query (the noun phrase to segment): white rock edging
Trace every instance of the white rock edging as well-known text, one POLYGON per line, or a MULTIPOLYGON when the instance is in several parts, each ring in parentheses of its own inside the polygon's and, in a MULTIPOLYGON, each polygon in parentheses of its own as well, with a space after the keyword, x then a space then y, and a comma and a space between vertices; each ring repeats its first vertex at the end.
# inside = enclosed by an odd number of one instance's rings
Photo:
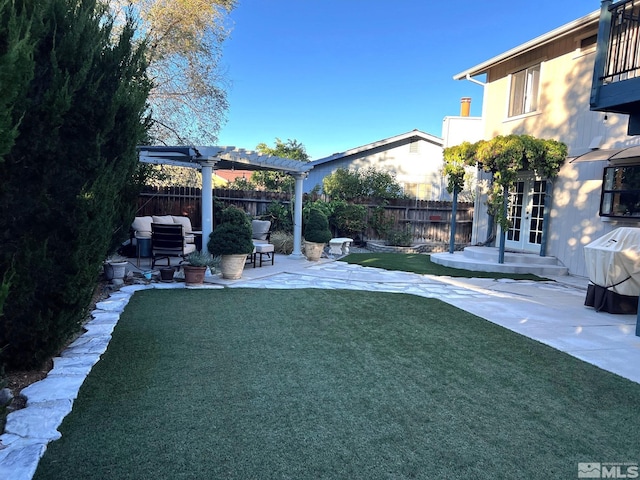
MULTIPOLYGON (((70 413, 81 386, 94 365, 99 361, 101 356, 106 350, 111 339, 111 334, 129 300, 136 291, 155 287, 155 285, 135 285, 123 287, 104 301, 97 303, 96 308, 91 314, 92 318, 84 327, 86 332, 77 339, 57 357, 53 359, 54 366, 45 379, 24 388, 21 392, 27 399, 26 408, 12 412, 8 416, 4 434, 0 436, 0 480, 31 480, 44 453, 49 442, 59 439, 61 435, 58 429, 64 418, 70 413)), ((180 284, 176 284, 176 288, 180 288, 180 284)))

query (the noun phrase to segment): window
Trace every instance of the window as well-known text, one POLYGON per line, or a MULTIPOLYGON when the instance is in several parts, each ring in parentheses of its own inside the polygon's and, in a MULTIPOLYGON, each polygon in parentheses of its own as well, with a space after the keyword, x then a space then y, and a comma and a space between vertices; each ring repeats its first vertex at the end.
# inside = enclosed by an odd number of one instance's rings
POLYGON ((603 188, 600 209, 600 215, 610 217, 640 217, 640 165, 628 165, 624 166, 618 166, 606 167, 604 171, 603 188))
POLYGON ((419 153, 419 142, 416 140, 414 140, 410 142, 409 147, 409 152, 412 153, 419 153))
POLYGON ((537 105, 540 71, 540 64, 515 73, 511 77, 511 86, 509 108, 509 117, 520 115, 535 111, 537 107, 537 105))

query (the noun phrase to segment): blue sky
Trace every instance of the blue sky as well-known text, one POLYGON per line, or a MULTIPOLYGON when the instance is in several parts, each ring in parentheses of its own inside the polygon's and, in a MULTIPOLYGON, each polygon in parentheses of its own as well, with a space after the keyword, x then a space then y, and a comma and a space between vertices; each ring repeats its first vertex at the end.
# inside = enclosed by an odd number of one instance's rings
POLYGON ((231 15, 233 32, 224 45, 222 64, 228 84, 227 90, 230 106, 226 121, 219 133, 219 145, 253 149, 262 141, 273 147, 276 138, 299 140, 313 160, 416 129, 441 137, 443 117, 459 115, 461 97, 472 97, 471 115, 481 115, 482 88, 470 82, 452 80, 454 75, 522 43, 600 8, 599 0, 460 0, 449 2, 422 0, 241 0, 231 15))

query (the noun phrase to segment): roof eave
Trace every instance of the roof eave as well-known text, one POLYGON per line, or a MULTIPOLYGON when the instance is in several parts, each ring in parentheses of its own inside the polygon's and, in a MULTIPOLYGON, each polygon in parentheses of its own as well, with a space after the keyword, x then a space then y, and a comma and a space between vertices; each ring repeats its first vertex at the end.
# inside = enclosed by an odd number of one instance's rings
POLYGON ((441 147, 443 146, 443 139, 416 129, 414 130, 401 134, 364 145, 342 152, 331 155, 311 162, 313 166, 320 164, 354 155, 400 141, 414 137, 418 137, 441 147))

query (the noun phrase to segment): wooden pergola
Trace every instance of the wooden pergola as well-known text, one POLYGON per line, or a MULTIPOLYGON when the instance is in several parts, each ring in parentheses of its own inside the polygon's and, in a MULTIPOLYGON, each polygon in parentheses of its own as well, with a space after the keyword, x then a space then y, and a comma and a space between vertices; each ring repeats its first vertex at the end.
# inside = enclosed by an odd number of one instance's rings
POLYGON ((301 248, 302 240, 302 211, 303 181, 313 166, 307 163, 280 157, 260 154, 256 152, 234 147, 212 146, 140 146, 138 150, 140 163, 161 164, 200 169, 202 176, 202 225, 203 245, 206 245, 206 241, 213 229, 213 192, 212 177, 215 169, 229 169, 253 171, 258 170, 272 170, 279 171, 292 175, 295 180, 294 221, 294 248, 290 257, 304 259, 301 248))

